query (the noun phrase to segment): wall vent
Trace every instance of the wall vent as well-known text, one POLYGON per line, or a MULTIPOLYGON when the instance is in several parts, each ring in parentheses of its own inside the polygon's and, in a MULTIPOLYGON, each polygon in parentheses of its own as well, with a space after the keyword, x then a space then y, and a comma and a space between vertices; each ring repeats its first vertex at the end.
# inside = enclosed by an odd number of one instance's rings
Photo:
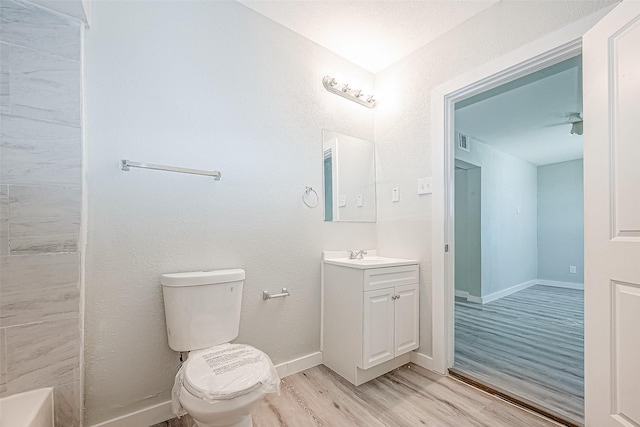
POLYGON ((458 148, 464 151, 469 152, 470 152, 470 139, 468 136, 461 133, 458 133, 457 144, 458 148))

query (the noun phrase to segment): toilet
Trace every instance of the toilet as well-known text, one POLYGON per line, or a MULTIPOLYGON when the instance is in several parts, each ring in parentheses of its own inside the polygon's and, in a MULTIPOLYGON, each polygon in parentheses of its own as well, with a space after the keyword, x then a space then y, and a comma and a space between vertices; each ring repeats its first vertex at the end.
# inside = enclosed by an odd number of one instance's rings
POLYGON ((252 427, 251 411, 267 393, 279 392, 279 377, 269 357, 260 350, 245 344, 231 343, 238 335, 245 270, 240 269, 166 274, 161 276, 169 347, 176 351, 188 353, 188 357, 177 373, 172 394, 174 413, 179 416, 189 413, 199 427, 252 427))

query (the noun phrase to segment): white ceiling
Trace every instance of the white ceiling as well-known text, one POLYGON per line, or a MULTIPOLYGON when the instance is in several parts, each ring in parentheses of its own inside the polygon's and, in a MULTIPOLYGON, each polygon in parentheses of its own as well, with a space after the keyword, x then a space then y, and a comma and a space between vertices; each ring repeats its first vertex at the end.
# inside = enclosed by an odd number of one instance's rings
POLYGON ((544 165, 582 158, 583 154, 582 136, 570 136, 571 125, 566 123, 568 114, 582 111, 581 73, 580 62, 582 58, 578 57, 537 73, 484 94, 476 100, 471 100, 456 111, 455 122, 456 130, 511 155, 525 160, 536 165, 544 165))
POLYGON ((374 73, 378 72, 417 49, 457 26, 466 20, 497 2, 497 0, 468 0, 464 1, 444 0, 360 0, 356 1, 322 0, 299 0, 295 1, 269 0, 237 0, 242 4, 325 47, 352 62, 374 73))

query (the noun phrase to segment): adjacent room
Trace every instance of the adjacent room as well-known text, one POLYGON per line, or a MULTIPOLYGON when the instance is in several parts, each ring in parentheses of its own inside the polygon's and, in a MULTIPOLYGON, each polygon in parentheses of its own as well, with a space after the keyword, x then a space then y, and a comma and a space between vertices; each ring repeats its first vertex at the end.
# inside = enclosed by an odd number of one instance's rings
POLYGON ((584 235, 582 81, 582 58, 578 56, 461 102, 456 111, 457 144, 455 166, 455 357, 454 372, 512 397, 562 420, 580 425, 584 422, 584 235))

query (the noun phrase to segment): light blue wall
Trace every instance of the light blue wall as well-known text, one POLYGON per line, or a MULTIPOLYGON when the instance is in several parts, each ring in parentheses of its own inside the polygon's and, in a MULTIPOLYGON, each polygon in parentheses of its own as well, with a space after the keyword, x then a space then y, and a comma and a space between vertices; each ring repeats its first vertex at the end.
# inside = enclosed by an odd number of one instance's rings
POLYGON ((477 167, 468 169, 455 169, 455 287, 456 291, 465 292, 472 296, 481 296, 481 169, 477 167))
POLYGON ((583 161, 581 159, 548 165, 538 167, 538 278, 549 280, 579 283, 584 283, 584 211, 583 188, 583 161), (576 274, 569 274, 570 265, 576 266, 576 274))
POLYGON ((455 168, 455 211, 454 215, 455 227, 455 290, 462 292, 469 292, 468 279, 468 273, 469 269, 468 260, 469 256, 467 243, 468 225, 468 218, 467 213, 468 209, 467 202, 467 170, 455 168))
POLYGON ((481 296, 486 296, 534 279, 537 275, 537 167, 530 163, 516 158, 495 149, 488 145, 473 140, 471 144, 471 153, 456 149, 455 158, 481 167, 482 188, 481 193, 481 231, 482 283, 481 296))

